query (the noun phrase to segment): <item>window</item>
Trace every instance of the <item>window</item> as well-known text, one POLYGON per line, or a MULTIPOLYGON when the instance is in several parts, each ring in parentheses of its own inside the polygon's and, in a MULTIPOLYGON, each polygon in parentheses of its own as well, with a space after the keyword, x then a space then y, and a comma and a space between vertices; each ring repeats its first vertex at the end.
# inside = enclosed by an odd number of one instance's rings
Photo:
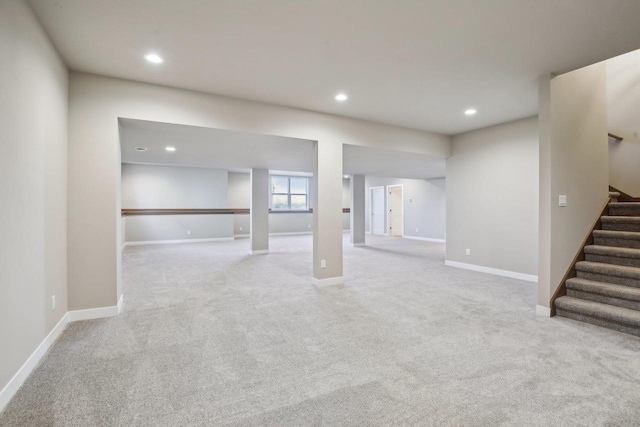
POLYGON ((272 210, 308 210, 308 178, 304 177, 271 176, 272 210))

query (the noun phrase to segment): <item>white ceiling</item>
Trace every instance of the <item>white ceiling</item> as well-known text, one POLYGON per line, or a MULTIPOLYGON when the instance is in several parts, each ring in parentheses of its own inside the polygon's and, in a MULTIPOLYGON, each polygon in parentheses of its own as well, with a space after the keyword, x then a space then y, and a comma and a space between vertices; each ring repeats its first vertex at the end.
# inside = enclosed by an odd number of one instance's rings
MULTIPOLYGON (((313 142, 306 140, 215 129, 128 119, 119 119, 122 163, 131 163, 218 168, 247 173, 252 168, 267 168, 273 173, 309 173, 313 171, 313 142), (135 147, 147 147, 147 152, 136 152, 135 147), (164 149, 168 146, 176 147, 176 152, 169 152, 164 149)), ((445 160, 417 154, 366 148, 344 145, 343 174, 357 174, 403 178, 426 179, 444 177, 445 160)))
POLYGON ((38 16, 71 69, 325 112, 448 134, 452 134, 537 114, 537 76, 547 72, 565 72, 640 48, 640 0, 396 0, 390 1, 348 0, 303 1, 299 0, 30 0, 38 16), (159 52, 167 61, 161 67, 147 63, 141 58, 149 51, 159 52), (351 98, 341 105, 332 96, 344 90, 351 98), (476 107, 480 112, 472 119, 461 114, 468 107, 476 107))

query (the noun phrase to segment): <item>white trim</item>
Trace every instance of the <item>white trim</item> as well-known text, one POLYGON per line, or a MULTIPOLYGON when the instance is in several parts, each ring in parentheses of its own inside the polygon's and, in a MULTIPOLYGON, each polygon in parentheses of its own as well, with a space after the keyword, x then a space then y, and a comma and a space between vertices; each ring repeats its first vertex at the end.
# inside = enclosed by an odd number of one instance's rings
POLYGON ((536 305, 536 314, 540 316, 549 317, 551 317, 551 310, 549 307, 545 307, 540 305, 536 305))
POLYGON ((269 252, 269 250, 267 249, 263 250, 251 250, 250 253, 252 255, 257 255, 268 254, 269 252))
POLYGON ((343 284, 344 282, 343 276, 338 276, 340 277, 336 277, 321 279, 312 278, 312 283, 313 285, 321 287, 326 286, 330 286, 343 284))
POLYGON ((234 237, 225 237, 221 238, 215 238, 193 239, 188 239, 166 240, 140 241, 126 242, 124 246, 152 245, 155 244, 169 244, 190 243, 211 242, 226 241, 230 241, 234 240, 234 237))
POLYGON ((303 231, 299 232, 283 232, 273 233, 269 233, 269 236, 280 236, 299 235, 306 235, 313 234, 313 231, 303 231))
POLYGON ((415 240, 419 240, 424 241, 442 243, 446 243, 446 240, 444 239, 430 238, 423 237, 413 236, 404 235, 403 238, 415 240))
POLYGON ((109 317, 113 317, 119 315, 122 311, 124 304, 123 294, 119 297, 118 305, 88 309, 69 311, 67 314, 69 322, 102 318, 109 317))
POLYGON ((355 247, 363 247, 367 245, 363 242, 364 243, 353 243, 351 244, 355 247))
POLYGON ((234 234, 234 239, 238 239, 249 238, 250 236, 250 234, 236 234, 235 236, 234 234))
POLYGON ((464 269, 506 277, 533 282, 538 282, 538 276, 526 274, 510 271, 487 267, 469 264, 446 260, 444 265, 448 266, 464 269))
POLYGON ((26 361, 4 387, 0 392, 0 413, 4 409, 11 399, 23 384, 42 358, 56 341, 65 329, 68 323, 69 313, 66 313, 33 352, 26 361))
POLYGON ((387 185, 385 191, 385 201, 386 219, 387 217, 385 234, 393 237, 404 237, 405 232, 404 227, 405 229, 405 218, 404 214, 405 210, 404 201, 404 184, 395 184, 391 185, 387 185), (391 225, 390 224, 390 212, 388 199, 389 189, 393 187, 401 187, 402 217, 402 228, 400 236, 393 236, 390 232, 391 225))

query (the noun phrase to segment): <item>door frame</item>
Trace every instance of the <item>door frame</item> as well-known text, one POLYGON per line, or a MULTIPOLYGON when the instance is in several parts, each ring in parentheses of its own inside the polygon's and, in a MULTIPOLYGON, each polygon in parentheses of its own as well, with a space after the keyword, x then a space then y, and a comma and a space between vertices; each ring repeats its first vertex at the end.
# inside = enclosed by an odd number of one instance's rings
MULTIPOLYGON (((373 235, 373 190, 378 189, 383 189, 383 208, 386 212, 387 208, 386 199, 386 190, 385 186, 371 186, 369 194, 369 214, 370 218, 369 225, 369 234, 373 235)), ((387 231, 386 222, 386 215, 383 215, 383 221, 385 221, 385 224, 383 224, 383 228, 384 232, 382 235, 386 236, 388 235, 387 231)))
POLYGON ((385 206, 386 210, 386 235, 394 237, 404 237, 405 217, 404 212, 405 214, 404 197, 404 188, 403 184, 396 184, 392 185, 386 185, 385 198, 386 202, 385 206), (402 213, 401 211, 402 221, 402 229, 401 236, 393 236, 389 231, 391 226, 391 222, 388 199, 389 201, 389 189, 395 187, 400 187, 402 191, 401 192, 401 205, 402 213))

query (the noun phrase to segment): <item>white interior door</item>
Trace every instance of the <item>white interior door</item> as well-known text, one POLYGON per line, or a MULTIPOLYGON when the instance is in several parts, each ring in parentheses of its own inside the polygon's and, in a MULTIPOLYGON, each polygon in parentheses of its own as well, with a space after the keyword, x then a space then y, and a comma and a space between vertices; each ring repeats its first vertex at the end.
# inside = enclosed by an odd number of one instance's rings
POLYGON ((389 236, 402 237, 403 235, 404 226, 403 221, 403 187, 401 186, 388 187, 389 222, 390 226, 389 231, 389 236))
POLYGON ((385 217, 384 194, 384 190, 383 186, 378 188, 371 188, 371 230, 372 234, 377 235, 385 235, 385 217))

